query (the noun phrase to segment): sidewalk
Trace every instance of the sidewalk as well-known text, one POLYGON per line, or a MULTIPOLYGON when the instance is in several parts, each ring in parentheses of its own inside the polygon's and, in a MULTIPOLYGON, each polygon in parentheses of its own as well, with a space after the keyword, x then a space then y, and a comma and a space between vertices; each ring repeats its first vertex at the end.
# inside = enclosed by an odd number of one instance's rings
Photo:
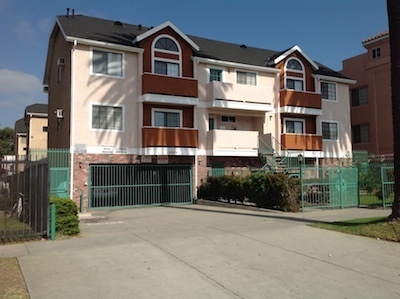
POLYGON ((305 224, 315 221, 335 221, 388 215, 390 210, 347 209, 343 210, 308 210, 302 213, 262 212, 194 205, 94 212, 91 218, 82 220, 81 227, 84 237, 54 242, 46 241, 0 247, 0 256, 17 256, 29 290, 31 298, 242 298, 397 298, 400 293, 400 244, 322 230, 310 227, 305 224))

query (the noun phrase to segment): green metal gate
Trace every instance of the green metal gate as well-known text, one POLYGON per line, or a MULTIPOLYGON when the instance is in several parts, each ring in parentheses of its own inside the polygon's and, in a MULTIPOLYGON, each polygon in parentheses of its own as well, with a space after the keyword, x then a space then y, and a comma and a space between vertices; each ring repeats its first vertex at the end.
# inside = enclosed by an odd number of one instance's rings
POLYGON ((56 196, 62 198, 66 198, 69 196, 70 176, 70 153, 69 149, 31 149, 29 155, 29 161, 37 161, 48 157, 50 168, 50 196, 56 196))
POLYGON ((329 168, 303 167, 301 170, 300 182, 301 180, 301 196, 302 208, 334 208, 357 207, 359 204, 358 181, 358 168, 329 168))
POLYGON ((104 208, 115 208, 141 206, 158 205, 166 203, 179 204, 192 203, 192 170, 191 165, 114 165, 90 165, 89 176, 89 209, 104 208))
POLYGON ((394 201, 394 166, 382 166, 381 169, 382 195, 381 193, 382 199, 382 204, 384 208, 390 206, 392 206, 394 201))

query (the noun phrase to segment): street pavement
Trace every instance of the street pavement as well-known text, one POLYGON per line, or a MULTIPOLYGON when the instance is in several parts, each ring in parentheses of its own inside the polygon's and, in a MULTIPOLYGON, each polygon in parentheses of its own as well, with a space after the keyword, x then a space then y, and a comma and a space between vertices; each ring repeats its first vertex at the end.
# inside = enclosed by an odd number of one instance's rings
POLYGON ((0 246, 0 257, 17 256, 31 297, 33 298, 255 298, 400 298, 400 243, 389 242, 314 228, 306 225, 318 221, 335 221, 388 215, 390 210, 355 209, 333 210, 311 210, 296 214, 271 211, 257 211, 195 205, 181 205, 92 212, 81 216, 82 236, 67 240, 45 241, 0 246))

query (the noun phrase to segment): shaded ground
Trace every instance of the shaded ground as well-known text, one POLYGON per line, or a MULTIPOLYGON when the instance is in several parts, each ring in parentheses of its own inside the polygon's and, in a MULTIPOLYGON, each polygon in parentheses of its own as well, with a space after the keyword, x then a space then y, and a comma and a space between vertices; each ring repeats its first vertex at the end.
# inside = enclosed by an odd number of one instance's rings
POLYGON ((29 298, 29 294, 28 294, 24 279, 19 266, 18 262, 16 258, 0 258, 0 298, 29 298))

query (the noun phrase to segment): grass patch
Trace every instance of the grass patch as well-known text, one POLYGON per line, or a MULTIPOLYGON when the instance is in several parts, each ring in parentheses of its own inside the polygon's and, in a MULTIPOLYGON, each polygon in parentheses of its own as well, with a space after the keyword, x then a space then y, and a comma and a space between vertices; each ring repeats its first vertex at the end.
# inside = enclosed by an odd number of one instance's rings
POLYGON ((325 223, 318 223, 312 224, 309 226, 325 229, 331 230, 344 233, 357 235, 380 239, 389 241, 400 242, 400 222, 387 222, 387 217, 377 217, 373 218, 367 218, 351 220, 337 222, 325 223))
POLYGON ((29 298, 29 294, 27 290, 25 282, 19 266, 18 262, 16 258, 0 258, 0 298, 29 298))

